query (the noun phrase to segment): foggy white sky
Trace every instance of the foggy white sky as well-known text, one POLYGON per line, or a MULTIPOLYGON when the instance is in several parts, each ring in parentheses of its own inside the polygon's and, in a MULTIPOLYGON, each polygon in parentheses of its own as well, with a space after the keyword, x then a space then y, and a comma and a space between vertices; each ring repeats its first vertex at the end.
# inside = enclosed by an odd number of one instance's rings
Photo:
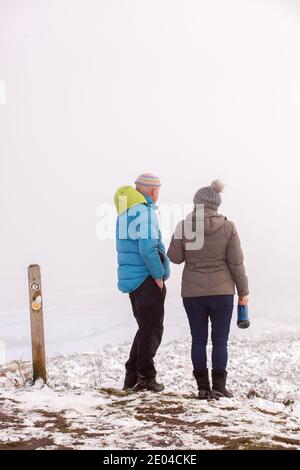
MULTIPOLYGON (((298 247, 300 236, 299 216, 300 34, 300 10, 298 1, 228 0, 201 1, 194 0, 0 0, 0 79, 6 82, 7 103, 0 106, 0 195, 1 234, 0 257, 0 311, 16 308, 27 308, 26 268, 29 263, 39 263, 43 269, 44 288, 47 295, 95 289, 109 289, 116 294, 116 258, 114 241, 99 241, 96 237, 96 210, 100 203, 111 203, 116 187, 131 183, 140 172, 151 171, 159 175, 163 181, 161 203, 189 203, 197 189, 219 176, 227 185, 221 212, 235 222, 241 234, 252 296, 284 291, 298 291, 300 276, 298 247)), ((170 290, 179 294, 179 268, 174 268, 175 276, 169 282, 170 290)))

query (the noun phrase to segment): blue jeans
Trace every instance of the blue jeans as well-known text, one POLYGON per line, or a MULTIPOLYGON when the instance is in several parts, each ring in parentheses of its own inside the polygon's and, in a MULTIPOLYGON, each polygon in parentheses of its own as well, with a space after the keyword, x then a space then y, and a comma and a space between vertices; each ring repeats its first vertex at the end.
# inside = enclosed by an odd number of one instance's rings
POLYGON ((206 349, 208 337, 208 324, 210 319, 211 323, 212 355, 212 368, 215 370, 225 370, 228 358, 227 347, 227 343, 229 334, 233 308, 233 295, 214 295, 216 296, 188 297, 183 298, 183 302, 188 318, 190 326, 192 339, 192 360, 194 371, 199 371, 207 368, 207 358, 206 349))

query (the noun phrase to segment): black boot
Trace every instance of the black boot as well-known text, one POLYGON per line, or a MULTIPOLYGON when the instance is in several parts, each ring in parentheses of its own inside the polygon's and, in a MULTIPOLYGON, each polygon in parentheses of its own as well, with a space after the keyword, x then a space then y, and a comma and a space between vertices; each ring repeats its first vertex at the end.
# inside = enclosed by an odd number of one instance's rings
POLYGON ((225 370, 212 370, 212 375, 213 389, 212 394, 213 398, 220 399, 218 398, 224 397, 231 398, 234 396, 226 389, 226 385, 227 371, 225 370))
POLYGON ((197 382, 198 390, 198 398, 201 399, 210 399, 211 397, 211 389, 209 381, 208 369, 202 369, 204 370, 194 371, 193 370, 193 374, 197 382))
POLYGON ((125 379, 124 381, 123 390, 126 390, 133 389, 136 384, 138 379, 138 375, 136 371, 126 371, 125 379))
POLYGON ((134 388, 134 391, 138 392, 141 391, 147 391, 160 392, 164 390, 164 385, 161 383, 156 382, 156 381, 155 377, 145 377, 139 374, 137 383, 134 388))

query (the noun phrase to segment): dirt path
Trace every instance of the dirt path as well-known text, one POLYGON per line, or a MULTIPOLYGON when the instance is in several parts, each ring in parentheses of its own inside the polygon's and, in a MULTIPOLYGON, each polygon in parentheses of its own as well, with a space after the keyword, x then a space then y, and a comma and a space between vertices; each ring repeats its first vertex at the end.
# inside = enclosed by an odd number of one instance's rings
MULTIPOLYGON (((19 392, 14 399, 8 394, 2 392, 0 396, 0 449, 93 449, 108 448, 131 449, 231 449, 235 450, 250 449, 300 449, 300 431, 299 420, 290 413, 288 408, 275 411, 267 402, 254 398, 239 402, 235 400, 226 400, 207 402, 201 402, 192 395, 181 395, 170 393, 155 395, 148 393, 136 394, 121 392, 115 389, 98 389, 100 390, 78 393, 66 392, 45 394, 42 408, 35 405, 35 398, 30 391, 19 392), (65 403, 70 403, 70 408, 64 408, 65 403), (56 405, 52 404, 50 398, 55 399, 56 405)), ((43 396, 44 392, 40 390, 39 395, 43 396)))

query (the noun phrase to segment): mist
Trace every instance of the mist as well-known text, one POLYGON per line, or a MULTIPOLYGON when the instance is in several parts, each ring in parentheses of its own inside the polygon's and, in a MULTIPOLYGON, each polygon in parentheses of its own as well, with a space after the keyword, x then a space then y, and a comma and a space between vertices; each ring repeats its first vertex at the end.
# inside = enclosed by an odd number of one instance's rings
MULTIPOLYGON (((27 357, 30 339, 28 302, 27 265, 37 263, 41 266, 44 292, 46 331, 49 353, 96 349, 102 343, 130 340, 134 326, 128 298, 117 291, 115 240, 97 238, 98 208, 104 204, 113 204, 114 191, 121 185, 133 184, 139 173, 149 171, 158 175, 163 183, 159 202, 162 206, 191 203, 195 191, 219 177, 226 185, 220 212, 235 222, 240 234, 250 286, 250 308, 265 315, 282 314, 283 299, 289 299, 289 308, 295 310, 299 305, 300 258, 298 247, 300 236, 299 209, 300 105, 300 6, 298 1, 230 0, 226 1, 132 0, 0 0, 0 82, 5 92, 0 105, 0 212, 1 216, 0 277, 0 338, 6 344, 8 357, 27 357)), ((180 276, 182 267, 173 266, 168 288, 166 339, 188 330, 183 312, 174 313, 180 302, 180 276)), ((171 234, 165 232, 166 245, 171 234)))

